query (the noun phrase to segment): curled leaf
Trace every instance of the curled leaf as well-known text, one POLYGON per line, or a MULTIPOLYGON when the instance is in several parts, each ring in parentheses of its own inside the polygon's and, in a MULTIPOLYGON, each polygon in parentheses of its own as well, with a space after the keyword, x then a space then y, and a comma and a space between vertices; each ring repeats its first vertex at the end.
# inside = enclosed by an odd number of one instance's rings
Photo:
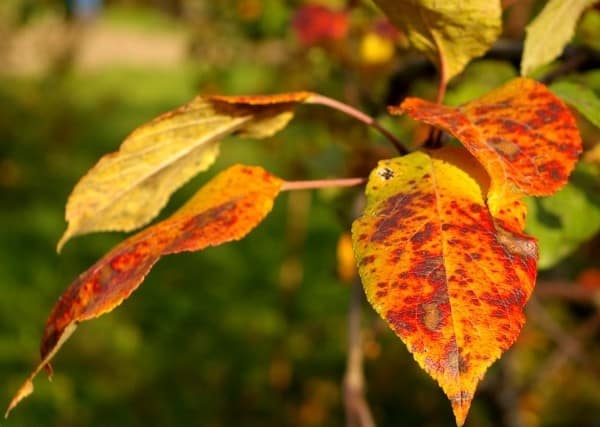
POLYGON ((390 0, 374 0, 387 16, 391 22, 399 27, 407 36, 413 46, 418 50, 424 53, 440 70, 445 83, 461 72, 471 59, 483 55, 497 39, 501 31, 501 4, 499 0, 463 0, 459 2, 453 1, 419 0, 404 1, 390 0))
POLYGON ((49 361, 79 323, 111 311, 135 291, 152 267, 162 256, 185 251, 196 251, 244 237, 269 213, 282 185, 282 181, 261 168, 236 165, 222 172, 202 188, 178 211, 167 219, 136 234, 117 246, 73 282, 55 305, 46 324, 41 346, 41 362, 18 391, 8 407, 6 415, 25 397, 33 391, 32 379, 44 368, 51 372, 49 361))
POLYGON ((523 308, 533 289, 536 273, 537 248, 535 240, 516 230, 507 229, 492 216, 485 203, 485 172, 477 170, 477 163, 464 149, 450 147, 428 153, 416 152, 403 157, 381 161, 371 175, 366 189, 367 205, 362 216, 353 223, 352 232, 355 253, 360 275, 369 301, 406 345, 420 366, 439 383, 451 402, 458 425, 463 425, 478 383, 487 369, 516 339, 524 322, 523 308))
POLYGON ((241 97, 200 97, 139 127, 126 138, 117 152, 106 155, 78 182, 69 198, 66 209, 67 229, 57 245, 59 250, 70 237, 96 231, 129 231, 144 225, 157 215, 174 191, 200 172, 207 169, 217 157, 220 139, 234 132, 246 137, 261 138, 269 136, 283 128, 291 119, 294 105, 310 98, 308 91, 269 96, 241 97))
POLYGON ((497 216, 507 200, 516 200, 522 195, 550 195, 565 185, 581 150, 581 141, 574 117, 564 103, 548 90, 544 85, 529 79, 517 78, 483 97, 456 108, 447 107, 416 98, 408 98, 398 107, 389 108, 392 113, 406 112, 413 118, 440 128, 453 134, 477 159, 490 175, 491 183, 488 195, 488 203, 493 214, 497 216))

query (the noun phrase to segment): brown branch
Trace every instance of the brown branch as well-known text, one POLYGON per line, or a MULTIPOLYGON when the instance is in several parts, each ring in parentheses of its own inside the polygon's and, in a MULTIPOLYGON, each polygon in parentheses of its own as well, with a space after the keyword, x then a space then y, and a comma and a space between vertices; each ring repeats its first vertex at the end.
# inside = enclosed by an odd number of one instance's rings
POLYGON ((543 299, 550 298, 555 298, 578 302, 594 304, 596 301, 600 301, 600 290, 587 288, 576 282, 560 281, 539 281, 536 286, 534 294, 538 297, 543 299))
POLYGON ((600 312, 596 311, 591 317, 572 332, 566 333, 535 298, 528 305, 528 309, 532 314, 531 318, 546 332, 551 339, 557 343, 557 347, 554 351, 536 371, 530 380, 524 385, 524 389, 520 393, 525 393, 529 390, 533 390, 544 387, 547 383, 550 375, 559 371, 561 367, 567 363, 569 359, 573 359, 583 365, 586 370, 591 375, 598 375, 598 370, 594 365, 585 355, 583 351, 583 342, 588 338, 595 334, 600 328, 600 312))
POLYGON ((366 178, 342 178, 340 179, 312 180, 302 181, 294 181, 284 182, 281 188, 281 191, 287 191, 311 189, 318 189, 336 187, 349 187, 356 186, 366 183, 366 178))
POLYGON ((370 410, 364 394, 364 382, 362 343, 361 324, 361 312, 363 297, 362 285, 360 280, 357 276, 353 284, 349 309, 348 326, 348 346, 347 363, 343 386, 346 417, 348 427, 376 427, 370 410))
POLYGON ((385 136, 401 155, 407 154, 408 152, 406 145, 399 140, 395 136, 372 117, 361 111, 349 105, 331 98, 321 95, 315 94, 306 100, 307 103, 323 105, 338 110, 368 125, 379 131, 381 134, 385 136))

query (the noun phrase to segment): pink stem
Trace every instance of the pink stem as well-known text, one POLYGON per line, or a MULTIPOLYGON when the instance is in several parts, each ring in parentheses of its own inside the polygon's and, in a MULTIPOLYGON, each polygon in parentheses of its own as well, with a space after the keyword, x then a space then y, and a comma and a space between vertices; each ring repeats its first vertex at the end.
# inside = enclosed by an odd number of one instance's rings
POLYGON ((366 178, 345 178, 341 179, 317 180, 284 182, 280 191, 287 191, 309 189, 315 189, 337 187, 348 187, 361 185, 366 182, 366 178))
POLYGON ((349 105, 325 96, 317 94, 313 94, 310 98, 306 100, 306 103, 324 105, 342 112, 372 127, 377 130, 387 138, 401 155, 407 154, 408 152, 403 143, 398 140, 395 136, 372 117, 357 109, 349 105))

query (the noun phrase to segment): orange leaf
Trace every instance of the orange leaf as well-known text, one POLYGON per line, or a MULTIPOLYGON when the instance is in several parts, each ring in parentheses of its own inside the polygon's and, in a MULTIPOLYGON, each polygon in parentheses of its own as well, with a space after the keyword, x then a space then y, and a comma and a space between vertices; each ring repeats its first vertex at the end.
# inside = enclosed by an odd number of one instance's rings
POLYGON ((438 382, 451 402, 459 426, 463 424, 477 385, 487 369, 516 339, 524 322, 523 308, 533 289, 536 274, 537 248, 535 240, 518 231, 505 228, 490 214, 484 200, 486 174, 464 148, 447 147, 430 153, 416 152, 403 157, 381 161, 371 175, 366 189, 367 205, 363 215, 354 222, 352 229, 355 253, 360 275, 369 301, 406 345, 420 366, 438 382))
POLYGON ((25 397, 33 391, 32 380, 44 366, 51 375, 49 361, 79 323, 110 311, 126 299, 141 283, 154 264, 164 255, 187 251, 195 251, 245 237, 270 211, 274 200, 281 188, 282 181, 261 168, 236 165, 221 173, 202 188, 178 211, 169 218, 131 237, 117 246, 73 282, 61 297, 53 309, 46 324, 41 346, 42 361, 29 377, 10 403, 5 416, 25 397))
POLYGON ((529 79, 517 78, 479 99, 456 108, 435 104, 416 98, 408 98, 398 107, 389 108, 392 113, 406 112, 415 119, 440 128, 455 135, 484 167, 491 177, 491 186, 488 196, 488 204, 493 214, 497 214, 503 204, 502 199, 515 200, 515 193, 540 196, 552 194, 566 183, 581 150, 581 141, 574 118, 563 102, 554 95, 542 84, 529 79))

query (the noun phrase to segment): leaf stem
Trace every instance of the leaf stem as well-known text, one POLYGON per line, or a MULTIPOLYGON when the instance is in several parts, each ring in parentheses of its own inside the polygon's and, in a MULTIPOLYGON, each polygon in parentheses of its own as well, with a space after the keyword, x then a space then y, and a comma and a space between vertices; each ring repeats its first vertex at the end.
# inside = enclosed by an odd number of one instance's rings
POLYGON ((379 131, 383 135, 384 135, 402 156, 408 153, 404 143, 399 140, 389 131, 380 124, 377 120, 363 112, 349 105, 337 100, 318 94, 314 94, 305 102, 308 103, 323 105, 338 110, 366 124, 379 131))
POLYGON ((366 182, 366 178, 359 177, 357 178, 347 178, 323 180, 292 181, 286 182, 282 185, 281 191, 288 191, 310 189, 315 189, 337 187, 349 187, 361 185, 366 182))
POLYGON ((363 288, 360 280, 357 276, 353 282, 348 318, 348 349, 346 371, 344 379, 344 396, 347 425, 349 427, 375 427, 375 423, 365 396, 361 325, 361 311, 363 299, 363 288))

